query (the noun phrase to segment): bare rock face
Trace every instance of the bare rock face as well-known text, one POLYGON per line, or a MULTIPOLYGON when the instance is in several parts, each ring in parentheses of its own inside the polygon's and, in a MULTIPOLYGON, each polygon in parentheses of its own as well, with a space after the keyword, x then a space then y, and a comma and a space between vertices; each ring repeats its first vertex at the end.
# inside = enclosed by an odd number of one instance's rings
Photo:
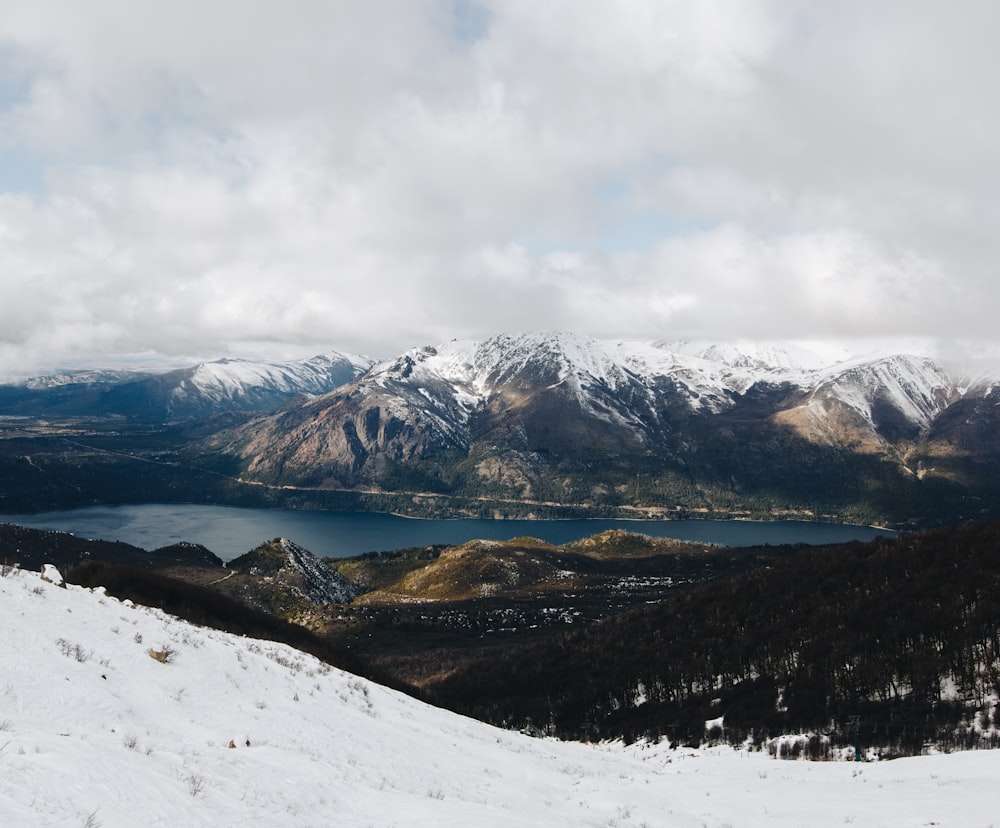
POLYGON ((375 480, 391 464, 406 463, 449 447, 463 449, 461 435, 421 408, 384 394, 374 393, 365 394, 354 392, 346 394, 337 393, 307 404, 298 409, 280 413, 236 430, 222 446, 248 459, 247 475, 254 478, 294 481, 299 484, 335 487, 375 480))

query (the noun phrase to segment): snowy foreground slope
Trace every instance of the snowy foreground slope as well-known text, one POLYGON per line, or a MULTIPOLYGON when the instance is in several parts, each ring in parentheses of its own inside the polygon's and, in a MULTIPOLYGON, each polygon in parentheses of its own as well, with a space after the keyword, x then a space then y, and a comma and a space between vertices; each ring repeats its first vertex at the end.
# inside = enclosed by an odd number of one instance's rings
POLYGON ((240 638, 192 626, 155 611, 78 587, 60 589, 29 572, 0 577, 0 826, 46 826, 504 826, 991 825, 997 819, 994 782, 1000 775, 1000 752, 969 753, 871 764, 783 762, 737 751, 672 751, 665 747, 590 746, 531 739, 444 712, 326 666, 286 646, 240 638))

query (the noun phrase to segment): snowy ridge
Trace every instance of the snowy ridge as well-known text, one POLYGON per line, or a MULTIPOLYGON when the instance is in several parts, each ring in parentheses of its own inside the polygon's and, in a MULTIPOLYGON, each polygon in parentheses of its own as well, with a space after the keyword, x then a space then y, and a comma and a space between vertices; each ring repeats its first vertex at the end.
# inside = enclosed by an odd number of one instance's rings
POLYGON ((853 356, 850 350, 837 344, 811 341, 780 342, 776 341, 744 341, 722 342, 677 340, 656 343, 657 347, 676 353, 695 357, 732 368, 742 368, 768 372, 809 373, 849 359, 853 356))
POLYGON ((717 346, 695 345, 685 348, 679 343, 658 343, 628 340, 598 340, 573 334, 548 334, 500 335, 479 343, 466 340, 449 342, 434 348, 413 349, 401 358, 374 370, 404 380, 430 382, 432 377, 441 378, 464 392, 468 408, 483 404, 493 390, 518 380, 522 375, 540 376, 547 374, 571 387, 582 403, 587 404, 589 388, 600 387, 614 391, 638 383, 651 390, 658 381, 668 377, 680 383, 692 408, 726 406, 726 398, 760 381, 808 384, 816 373, 773 345, 765 352, 774 362, 766 363, 760 358, 740 358, 735 351, 717 346))
POLYGON ((974 375, 962 377, 958 384, 958 392, 964 396, 968 395, 972 397, 987 398, 995 396, 1000 388, 1000 374, 994 372, 982 371, 974 375))
POLYGON ((177 405, 190 398, 217 404, 224 401, 233 401, 265 393, 291 396, 296 394, 321 395, 356 378, 373 364, 373 360, 355 355, 333 353, 314 357, 305 361, 273 363, 234 359, 224 359, 213 362, 201 363, 191 368, 175 372, 171 375, 177 378, 177 385, 171 392, 172 405, 177 405))
POLYGON ((100 825, 104 828, 188 826, 506 826, 740 826, 879 824, 989 825, 996 810, 991 782, 1000 774, 1000 751, 982 751, 866 765, 781 761, 725 748, 697 751, 660 746, 592 746, 532 738, 498 729, 436 709, 333 668, 287 646, 198 628, 162 613, 73 585, 61 588, 25 571, 0 576, 0 611, 4 612, 0 652, 3 676, 0 686, 0 821, 5 827, 100 825))
POLYGON ((475 342, 454 340, 437 348, 428 346, 411 349, 393 360, 376 365, 362 378, 361 389, 368 396, 377 396, 379 403, 389 415, 405 421, 415 412, 419 412, 419 418, 426 423, 441 441, 468 446, 467 426, 471 416, 484 402, 483 390, 477 386, 472 361, 475 357, 475 342))
POLYGON ((11 384, 34 390, 52 389, 67 385, 84 384, 105 384, 110 385, 128 381, 143 375, 138 372, 126 370, 95 370, 77 370, 27 378, 17 381, 11 384))
POLYGON ((959 396, 959 390, 941 367, 926 357, 898 355, 871 362, 860 361, 842 369, 830 369, 821 381, 813 395, 841 400, 871 422, 876 420, 872 407, 878 402, 887 403, 918 428, 927 429, 935 417, 959 396))
POLYGON ((827 395, 843 394, 845 402, 869 416, 872 396, 881 383, 908 418, 925 426, 956 389, 942 369, 925 356, 873 355, 852 360, 845 349, 819 343, 731 343, 601 340, 568 333, 501 335, 482 341, 454 340, 435 347, 414 348, 396 359, 373 368, 367 378, 381 389, 398 393, 405 386, 422 389, 422 395, 445 423, 464 422, 471 413, 487 405, 498 389, 548 379, 552 385, 564 385, 591 415, 624 424, 635 423, 629 411, 609 410, 606 400, 595 406, 595 395, 637 391, 643 395, 654 413, 667 384, 671 393, 682 397, 691 410, 717 413, 732 406, 736 398, 758 383, 789 386, 810 390, 822 387, 827 395))
MULTIPOLYGON (((788 387, 829 400, 837 398, 869 420, 873 404, 897 406, 904 418, 924 429, 946 404, 967 392, 981 396, 1000 383, 1000 370, 981 370, 972 378, 950 380, 946 371, 925 355, 908 355, 881 348, 859 357, 837 344, 818 342, 744 342, 600 340, 570 332, 500 334, 484 340, 452 340, 436 346, 417 347, 378 365, 368 357, 335 352, 296 362, 257 362, 227 358, 157 375, 129 375, 118 372, 79 372, 28 381, 40 393, 70 384, 106 387, 96 410, 147 415, 162 412, 168 420, 200 417, 223 411, 268 411, 295 396, 319 397, 356 380, 359 392, 392 416, 430 430, 446 443, 466 445, 469 420, 505 395, 511 399, 549 389, 571 397, 588 416, 631 430, 640 440, 657 422, 666 404, 681 404, 694 413, 717 414, 731 409, 751 388, 788 387)), ((68 409, 64 397, 59 398, 60 412, 68 409)))
POLYGON ((595 405, 596 398, 617 394, 634 382, 627 369, 616 361, 597 340, 572 334, 542 334, 508 335, 504 334, 484 341, 454 340, 435 347, 412 349, 397 359, 374 368, 366 378, 381 389, 401 396, 436 420, 437 427, 455 443, 467 444, 465 428, 474 413, 487 407, 499 394, 564 386, 590 415, 596 418, 638 428, 634 416, 608 405, 606 399, 595 405))
POLYGON ((475 384, 496 394, 497 389, 544 386, 550 389, 561 387, 575 399, 583 411, 593 418, 628 428, 641 438, 644 431, 642 417, 620 403, 619 398, 634 389, 636 378, 609 353, 606 344, 591 338, 569 333, 512 336, 506 335, 495 337, 482 343, 476 354, 477 374, 475 384))
POLYGON ((357 414, 355 430, 368 432, 363 449, 352 452, 356 462, 363 463, 380 448, 366 424, 392 419, 438 446, 452 445, 467 451, 471 443, 473 417, 497 418, 509 409, 558 410, 569 399, 586 421, 609 424, 637 444, 652 446, 672 427, 668 419, 679 409, 710 417, 733 409, 752 388, 809 412, 798 427, 810 439, 830 439, 825 421, 835 407, 844 406, 858 414, 877 441, 913 438, 927 431, 935 418, 962 393, 941 367, 927 357, 879 354, 850 358, 845 350, 820 343, 731 343, 601 340, 570 333, 501 334, 482 341, 458 340, 411 349, 395 359, 375 366, 354 385, 366 402, 369 414, 357 414))

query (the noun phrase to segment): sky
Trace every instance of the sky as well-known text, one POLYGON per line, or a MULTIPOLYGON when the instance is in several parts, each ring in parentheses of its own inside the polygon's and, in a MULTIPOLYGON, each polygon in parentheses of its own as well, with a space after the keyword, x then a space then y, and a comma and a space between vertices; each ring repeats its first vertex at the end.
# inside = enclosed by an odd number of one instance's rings
POLYGON ((997 351, 1000 108, 994 104, 1000 68, 1000 5, 990 1, 850 0, 831 4, 792 0, 365 0, 142 2, 131 0, 4 0, 0 22, 0 375, 42 373, 59 367, 242 356, 283 358, 336 349, 386 358, 412 346, 505 332, 568 330, 601 338, 708 339, 927 337, 947 349, 997 351))

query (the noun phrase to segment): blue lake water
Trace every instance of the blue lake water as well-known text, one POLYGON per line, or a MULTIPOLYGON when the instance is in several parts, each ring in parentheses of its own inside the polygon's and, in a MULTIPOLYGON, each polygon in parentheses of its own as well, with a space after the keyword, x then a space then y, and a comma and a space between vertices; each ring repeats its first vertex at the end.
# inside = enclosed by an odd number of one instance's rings
POLYGON ((0 515, 0 522, 14 523, 35 528, 70 532, 80 537, 121 541, 150 550, 180 541, 200 543, 225 560, 231 560, 271 538, 286 537, 322 557, 347 557, 369 552, 435 544, 459 544, 475 538, 503 540, 527 535, 555 544, 563 544, 613 528, 656 536, 732 546, 799 543, 824 544, 870 539, 895 533, 863 526, 793 521, 764 522, 697 520, 655 521, 596 520, 503 520, 467 519, 445 520, 412 519, 377 513, 253 509, 185 504, 144 504, 117 506, 97 506, 74 510, 26 515, 0 515))

